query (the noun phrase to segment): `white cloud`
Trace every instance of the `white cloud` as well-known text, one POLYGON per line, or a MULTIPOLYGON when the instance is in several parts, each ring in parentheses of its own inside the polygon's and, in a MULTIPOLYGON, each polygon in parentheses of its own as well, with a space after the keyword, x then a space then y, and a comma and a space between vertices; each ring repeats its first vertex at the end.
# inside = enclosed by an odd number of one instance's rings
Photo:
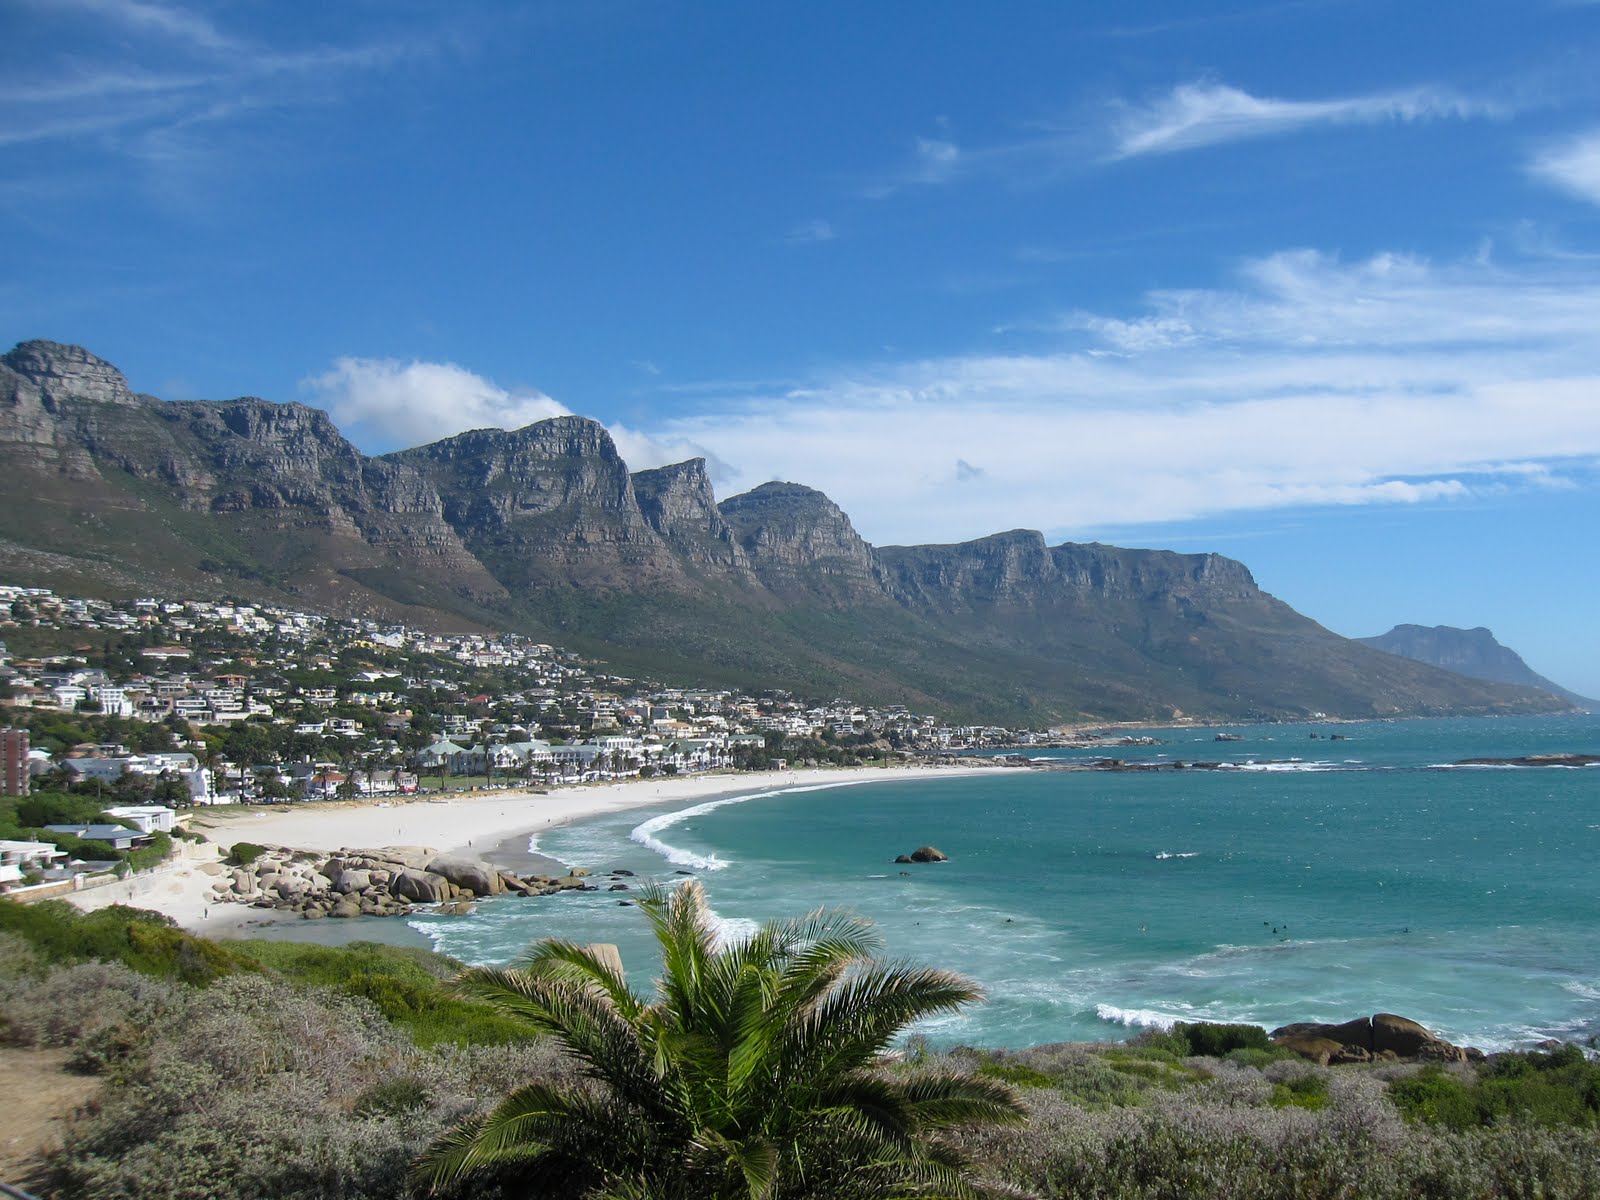
POLYGON ((1529 168, 1533 176, 1594 204, 1600 204, 1600 130, 1594 130, 1546 149, 1534 158, 1529 168))
POLYGON ((1393 254, 1351 263, 1304 250, 1245 263, 1230 288, 1153 292, 1137 315, 1074 313, 1057 327, 1067 341, 1044 353, 947 356, 906 363, 867 364, 776 393, 705 397, 700 411, 652 427, 653 438, 703 446, 732 466, 725 487, 740 490, 774 477, 799 479, 832 495, 873 542, 946 541, 1026 525, 1064 536, 1218 514, 1310 506, 1438 504, 1532 488, 1593 485, 1600 437, 1600 282, 1589 269, 1561 263, 1508 267, 1480 258, 1445 265, 1393 254), (950 468, 957 455, 982 474, 950 468))
POLYGON ((1312 125, 1399 122, 1495 115, 1500 109, 1436 89, 1421 88, 1326 100, 1298 101, 1255 97, 1239 89, 1217 83, 1182 84, 1148 106, 1126 109, 1116 128, 1115 158, 1167 153, 1231 141, 1279 134, 1312 125))
POLYGON ((542 392, 511 392, 455 364, 348 357, 341 357, 325 372, 302 382, 346 433, 368 444, 380 444, 385 448, 413 445, 477 428, 517 428, 546 418, 567 414, 569 410, 542 392))
MULTIPOLYGON (((487 428, 516 429, 541 420, 569 414, 571 410, 544 393, 531 389, 511 391, 454 363, 341 357, 325 372, 302 381, 302 388, 327 411, 345 434, 369 450, 384 451, 434 442, 468 430, 487 428)), ((680 434, 657 434, 613 422, 607 428, 623 460, 635 471, 704 457, 713 480, 731 480, 735 474, 707 447, 680 434)))

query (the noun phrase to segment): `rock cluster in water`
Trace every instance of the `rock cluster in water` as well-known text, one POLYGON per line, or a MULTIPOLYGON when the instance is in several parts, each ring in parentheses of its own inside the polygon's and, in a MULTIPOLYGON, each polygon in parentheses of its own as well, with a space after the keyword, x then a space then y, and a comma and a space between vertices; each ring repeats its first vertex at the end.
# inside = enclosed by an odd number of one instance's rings
MULTIPOLYGON (((530 896, 577 890, 598 891, 585 868, 574 868, 567 876, 520 875, 472 857, 442 853, 427 847, 401 846, 369 849, 343 849, 332 855, 278 847, 268 848, 248 866, 229 868, 221 864, 207 864, 200 869, 217 877, 211 889, 211 901, 249 904, 257 908, 299 912, 306 919, 404 915, 420 905, 436 906, 439 911, 461 916, 471 911, 475 899, 506 894, 530 896)), ((610 890, 627 890, 627 884, 613 883, 610 890)))

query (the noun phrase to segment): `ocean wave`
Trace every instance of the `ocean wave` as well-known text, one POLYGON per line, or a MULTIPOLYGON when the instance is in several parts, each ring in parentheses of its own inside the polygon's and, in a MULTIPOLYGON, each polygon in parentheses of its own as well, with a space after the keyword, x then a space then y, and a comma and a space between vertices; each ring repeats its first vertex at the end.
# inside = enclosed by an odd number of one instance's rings
POLYGON ((721 949, 752 936, 760 929, 760 922, 750 918, 731 918, 723 917, 708 907, 705 912, 713 927, 716 946, 721 949))
POLYGON ((649 819, 633 829, 629 834, 630 840, 658 854, 672 864, 708 871, 724 870, 730 863, 714 854, 701 855, 689 850, 672 846, 655 835, 692 818, 703 815, 726 806, 779 796, 805 793, 872 782, 868 780, 852 780, 774 789, 719 798, 649 819))
POLYGON ((1137 1029, 1150 1028, 1166 1030, 1172 1028, 1177 1022, 1185 1020, 1184 1016, 1175 1015, 1150 1009, 1126 1009, 1103 1003, 1096 1003, 1095 1010, 1098 1018, 1109 1023, 1137 1029))
POLYGON ((1161 851, 1154 854, 1154 858, 1158 860, 1179 859, 1187 859, 1197 857, 1200 852, 1175 852, 1161 851))

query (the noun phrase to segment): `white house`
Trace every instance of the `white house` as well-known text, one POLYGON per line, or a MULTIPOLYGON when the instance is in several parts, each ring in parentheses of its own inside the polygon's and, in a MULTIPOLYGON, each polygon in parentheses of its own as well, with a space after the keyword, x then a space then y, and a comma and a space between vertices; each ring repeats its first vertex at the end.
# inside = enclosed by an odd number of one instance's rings
POLYGON ((163 806, 121 806, 106 809, 103 814, 114 819, 131 823, 135 828, 144 833, 164 832, 168 833, 173 832, 176 814, 173 809, 163 806))
POLYGON ((33 871, 44 872, 65 864, 69 855, 52 844, 32 841, 0 840, 0 885, 20 882, 26 873, 33 871))

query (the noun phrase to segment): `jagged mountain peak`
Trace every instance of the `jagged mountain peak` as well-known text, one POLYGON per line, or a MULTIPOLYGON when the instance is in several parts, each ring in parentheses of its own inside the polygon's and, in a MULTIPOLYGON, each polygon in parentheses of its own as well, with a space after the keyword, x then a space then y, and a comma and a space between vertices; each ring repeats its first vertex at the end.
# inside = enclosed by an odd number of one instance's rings
POLYGON ((140 402, 120 369, 81 346, 38 339, 22 342, 0 359, 0 363, 36 387, 42 400, 51 407, 68 398, 119 404, 136 404, 140 402))
POLYGON ((489 455, 514 455, 525 452, 539 456, 596 454, 620 464, 621 457, 609 432, 599 421, 575 415, 562 415, 543 419, 515 429, 486 427, 463 431, 423 445, 390 453, 385 458, 398 460, 406 458, 467 459, 489 455))
POLYGON ((833 499, 806 484, 773 480, 717 505, 703 459, 631 473, 602 424, 569 414, 511 430, 479 429, 376 459, 360 453, 321 409, 255 399, 167 402, 133 394, 116 368, 79 347, 27 342, 0 360, 0 552, 21 582, 102 581, 118 594, 159 588, 197 596, 244 589, 332 608, 542 632, 619 663, 672 668, 679 678, 753 683, 930 705, 989 719, 1051 720, 1212 713, 1236 716, 1329 712, 1345 714, 1548 710, 1560 703, 1546 694, 1473 681, 1348 643, 1259 591, 1242 565, 1221 556, 1068 544, 1049 548, 1038 530, 1012 530, 956 545, 872 549, 833 499))

